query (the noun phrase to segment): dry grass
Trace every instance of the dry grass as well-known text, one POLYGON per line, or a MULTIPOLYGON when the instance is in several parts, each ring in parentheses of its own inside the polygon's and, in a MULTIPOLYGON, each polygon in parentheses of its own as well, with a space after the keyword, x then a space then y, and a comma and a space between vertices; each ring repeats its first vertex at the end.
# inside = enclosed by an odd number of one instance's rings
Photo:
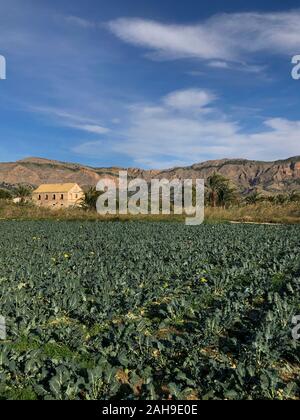
MULTIPOLYGON (((184 216, 151 216, 153 215, 145 216, 100 216, 94 211, 86 211, 79 208, 62 209, 52 210, 54 209, 41 208, 28 204, 24 205, 14 204, 0 199, 0 220, 71 220, 110 221, 131 221, 135 220, 142 221, 165 222, 184 222, 184 216)), ((255 205, 239 206, 232 207, 227 209, 206 207, 205 212, 205 218, 206 222, 222 222, 226 221, 264 223, 300 223, 300 204, 296 203, 281 205, 275 205, 268 203, 260 203, 255 205)))
POLYGON ((280 205, 275 205, 268 203, 257 203, 259 204, 252 205, 238 206, 227 209, 217 208, 206 208, 205 217, 207 221, 230 221, 243 222, 266 223, 281 223, 283 224, 300 223, 300 203, 295 203, 280 205))
POLYGON ((183 222, 185 217, 181 216, 146 215, 133 216, 129 215, 115 215, 101 216, 95 211, 89 211, 78 208, 60 209, 51 209, 35 206, 32 204, 26 204, 22 205, 0 200, 0 220, 55 220, 102 221, 131 221, 135 220, 142 221, 165 222, 170 222, 174 221, 179 222, 183 222))

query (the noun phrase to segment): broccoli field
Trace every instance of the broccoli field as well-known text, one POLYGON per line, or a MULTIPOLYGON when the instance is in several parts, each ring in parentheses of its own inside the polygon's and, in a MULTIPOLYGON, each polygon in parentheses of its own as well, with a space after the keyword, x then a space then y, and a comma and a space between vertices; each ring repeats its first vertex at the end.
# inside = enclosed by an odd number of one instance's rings
POLYGON ((7 337, 0 341, 0 399, 76 399, 80 400, 111 399, 300 399, 300 342, 292 338, 292 318, 300 313, 300 226, 229 225, 225 224, 190 227, 175 223, 109 222, 34 222, 1 221, 0 226, 0 315, 6 318, 7 337))

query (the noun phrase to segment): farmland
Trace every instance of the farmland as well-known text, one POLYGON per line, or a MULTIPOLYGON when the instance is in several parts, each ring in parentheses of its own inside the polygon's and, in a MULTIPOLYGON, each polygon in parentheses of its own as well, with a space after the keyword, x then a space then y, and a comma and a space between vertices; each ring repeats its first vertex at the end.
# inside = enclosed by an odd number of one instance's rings
POLYGON ((203 225, 191 228, 178 223, 106 222, 2 221, 0 225, 0 314, 6 318, 8 337, 0 342, 0 399, 260 399, 300 399, 300 344, 292 338, 292 317, 300 314, 300 226, 203 225))

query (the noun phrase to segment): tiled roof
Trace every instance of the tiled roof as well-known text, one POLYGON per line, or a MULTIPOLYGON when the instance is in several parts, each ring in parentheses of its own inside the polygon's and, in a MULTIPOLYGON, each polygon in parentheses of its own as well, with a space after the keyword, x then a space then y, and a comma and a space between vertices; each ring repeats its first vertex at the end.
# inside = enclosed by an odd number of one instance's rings
POLYGON ((61 184, 43 184, 38 187, 34 192, 35 193, 66 193, 76 186, 79 186, 75 183, 63 183, 61 184))

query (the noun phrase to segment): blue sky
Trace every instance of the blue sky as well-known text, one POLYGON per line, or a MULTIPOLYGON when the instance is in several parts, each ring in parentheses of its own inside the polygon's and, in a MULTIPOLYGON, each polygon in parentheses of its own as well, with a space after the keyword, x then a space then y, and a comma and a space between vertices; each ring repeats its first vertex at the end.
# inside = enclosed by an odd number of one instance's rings
POLYGON ((157 168, 187 165, 205 160, 236 157, 265 160, 285 158, 300 154, 300 109, 299 105, 300 82, 291 79, 292 56, 300 53, 300 7, 297 1, 257 1, 247 2, 240 0, 203 2, 198 0, 84 0, 0 0, 0 54, 5 57, 7 64, 7 79, 0 82, 0 161, 12 161, 29 156, 35 156, 100 166, 115 166, 157 168))

